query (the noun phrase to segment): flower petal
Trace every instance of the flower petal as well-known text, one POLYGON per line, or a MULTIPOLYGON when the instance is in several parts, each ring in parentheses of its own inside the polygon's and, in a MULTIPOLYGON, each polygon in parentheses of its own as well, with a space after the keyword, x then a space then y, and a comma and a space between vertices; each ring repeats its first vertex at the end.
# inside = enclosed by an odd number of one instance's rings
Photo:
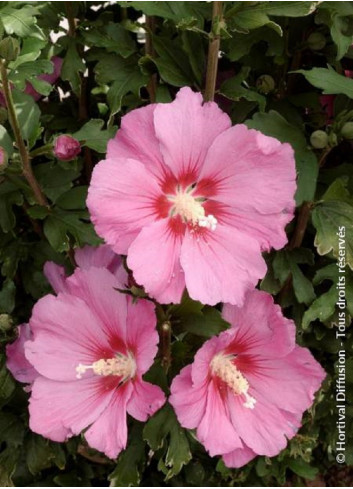
POLYGON ((207 388, 207 402, 204 415, 197 429, 197 436, 200 441, 205 447, 211 456, 222 455, 242 447, 242 443, 231 422, 226 404, 222 398, 220 392, 212 380, 207 388))
POLYGON ((217 225, 217 229, 213 231, 207 231, 201 235, 187 231, 181 250, 181 265, 184 270, 187 289, 191 298, 205 304, 214 305, 220 302, 227 302, 241 305, 244 299, 245 292, 256 285, 257 281, 266 274, 266 265, 261 255, 259 245, 254 239, 235 229, 227 226, 217 225))
POLYGON ((207 383, 200 386, 194 387, 192 382, 191 375, 192 365, 188 365, 181 370, 180 374, 174 378, 171 387, 171 395, 169 398, 169 402, 173 407, 180 423, 184 427, 190 429, 196 428, 200 423, 205 413, 207 396, 207 383))
POLYGON ((239 468, 245 465, 251 461, 251 460, 257 456, 255 452, 246 446, 235 450, 229 453, 223 455, 223 460, 226 466, 230 468, 239 468))
POLYGON ((158 410, 162 407, 166 400, 165 396, 162 390, 156 385, 146 382, 141 379, 137 379, 132 383, 134 389, 128 402, 127 407, 127 411, 131 416, 140 421, 145 421, 158 410))
POLYGON ((40 376, 35 379, 32 388, 29 406, 30 418, 30 426, 31 430, 44 436, 54 441, 62 442, 74 435, 78 434, 98 418, 102 413, 109 403, 114 391, 105 389, 103 379, 97 376, 72 382, 57 382, 40 376))
POLYGON ((128 306, 126 326, 127 338, 127 344, 133 353, 137 363, 137 368, 140 375, 144 374, 151 366, 157 353, 159 337, 156 327, 157 320, 155 313, 155 305, 150 301, 140 299, 136 302, 133 302, 132 298, 128 296, 127 300, 128 306))
POLYGON ((154 112, 154 124, 156 133, 165 162, 170 168, 175 176, 181 180, 184 175, 191 174, 197 176, 206 156, 207 151, 216 137, 232 124, 229 118, 214 102, 203 103, 202 94, 193 92, 190 88, 186 87, 180 90, 172 103, 157 105, 154 112))
POLYGON ((43 271, 46 278, 50 284, 52 288, 57 294, 60 292, 65 292, 66 288, 66 278, 67 278, 64 266, 60 266, 53 262, 49 261, 45 263, 43 271))
POLYGON ((21 382, 30 384, 38 375, 38 373, 25 357, 24 346, 25 342, 32 339, 32 335, 30 329, 29 324, 23 324, 17 327, 18 337, 13 343, 6 346, 7 364, 6 362, 7 367, 10 371, 15 379, 21 382))
POLYGON ((180 262, 181 236, 172 229, 169 224, 169 219, 161 219, 144 228, 129 248, 129 254, 127 259, 127 263, 129 267, 133 272, 136 282, 144 286, 147 293, 151 296, 155 298, 161 303, 179 303, 185 286, 184 275, 180 262))
POLYGON ((104 453, 110 458, 116 458, 121 451, 126 448, 127 438, 127 423, 126 416, 127 404, 132 392, 132 384, 128 382, 114 391, 114 394, 109 404, 105 410, 93 424, 85 433, 85 438, 90 446, 104 453))
POLYGON ((109 159, 99 162, 94 169, 88 194, 87 203, 96 231, 117 253, 126 254, 129 246, 143 228, 152 222, 158 217, 157 206, 158 199, 161 195, 161 191, 154 176, 146 170, 145 165, 135 159, 109 159))
POLYGON ((249 129, 244 125, 237 125, 228 129, 218 136, 209 150, 200 175, 200 187, 208 181, 208 194, 210 198, 225 206, 222 216, 222 222, 235 227, 258 240, 263 250, 267 250, 272 246, 277 249, 283 247, 287 240, 284 230, 285 225, 292 219, 295 206, 294 195, 296 188, 296 173, 293 149, 286 143, 282 144, 277 140, 264 135, 258 131, 249 129))
POLYGON ((33 333, 33 341, 27 341, 25 345, 25 353, 26 357, 39 373, 53 380, 76 380, 76 368, 79 363, 87 365, 102 358, 104 352, 109 352, 111 349, 104 331, 104 326, 98 318, 82 299, 60 293, 58 297, 48 295, 39 300, 34 307, 30 323, 30 327, 33 333))

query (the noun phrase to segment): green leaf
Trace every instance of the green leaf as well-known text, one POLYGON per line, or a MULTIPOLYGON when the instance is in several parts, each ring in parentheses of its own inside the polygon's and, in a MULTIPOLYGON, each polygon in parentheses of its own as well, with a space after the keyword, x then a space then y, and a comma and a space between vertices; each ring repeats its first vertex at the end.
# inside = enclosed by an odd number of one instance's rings
POLYGON ((47 196, 54 202, 72 187, 73 183, 72 183, 80 174, 79 169, 73 165, 69 168, 66 168, 55 162, 45 163, 36 165, 35 174, 46 196, 47 196))
POLYGON ((209 18, 211 13, 210 5, 205 4, 205 2, 199 2, 179 1, 175 2, 165 1, 150 1, 146 2, 136 1, 120 1, 119 4, 125 7, 133 7, 134 9, 142 11, 146 15, 153 16, 157 16, 174 21, 176 23, 181 23, 190 22, 190 19, 195 19, 201 27, 202 23, 203 25, 204 17, 209 18))
POLYGON ((126 449, 119 456, 115 470, 109 475, 108 479, 111 481, 110 487, 139 487, 141 480, 141 472, 145 464, 146 459, 145 448, 146 445, 142 439, 142 424, 134 424, 129 437, 130 440, 126 449))
POLYGON ((71 38, 65 38, 63 43, 67 42, 67 51, 63 63, 60 76, 62 80, 66 80, 70 82, 72 88, 75 94, 79 95, 81 79, 80 74, 84 72, 86 68, 85 64, 80 56, 79 57, 75 40, 71 38))
POLYGON ((266 106, 266 97, 253 90, 246 88, 242 85, 248 76, 251 70, 249 67, 242 67, 240 73, 234 77, 227 79, 222 85, 220 89, 220 93, 231 100, 235 101, 239 101, 241 98, 245 98, 246 100, 256 102, 259 106, 260 111, 264 111, 266 106))
POLYGON ((226 52, 227 57, 232 61, 237 61, 249 53, 252 47, 259 42, 266 42, 268 46, 266 56, 278 56, 282 54, 284 49, 284 42, 282 37, 272 29, 271 30, 266 26, 252 31, 247 34, 239 33, 233 33, 232 39, 229 40, 228 45, 228 49, 226 52))
POLYGON ((173 41, 165 37, 155 36, 153 38, 153 45, 159 57, 154 59, 154 61, 157 67, 161 77, 165 82, 175 86, 180 87, 187 85, 192 85, 196 80, 187 56, 185 56, 185 52, 175 38, 173 41))
POLYGON ((86 207, 86 203, 88 188, 87 186, 78 186, 69 190, 63 194, 57 199, 56 203, 61 209, 68 210, 84 210, 86 207))
POLYGON ((53 85, 43 80, 38 79, 38 75, 45 73, 52 73, 54 68, 52 61, 41 59, 42 60, 38 60, 33 61, 29 61, 21 64, 16 70, 12 71, 9 78, 12 83, 20 90, 24 90, 26 85, 27 81, 31 83, 34 89, 41 94, 46 96, 50 93, 53 88, 53 85))
POLYGON ((326 1, 319 4, 318 11, 317 20, 327 25, 330 29, 332 39, 337 47, 337 55, 336 59, 339 60, 346 54, 353 40, 352 35, 352 24, 353 10, 351 2, 338 2, 326 1))
POLYGON ((34 475, 50 467, 55 463, 59 468, 63 469, 65 466, 65 454, 61 445, 52 442, 34 433, 30 433, 25 441, 25 447, 26 461, 29 471, 34 475))
POLYGON ((0 487, 14 487, 13 480, 12 482, 12 477, 15 471, 17 463, 19 458, 20 452, 18 448, 8 447, 0 453, 0 487))
POLYGON ((23 423, 19 417, 11 413, 6 412, 2 412, 0 418, 0 441, 5 443, 9 446, 14 447, 18 447, 22 445, 25 431, 25 428, 23 423))
POLYGON ((136 51, 136 46, 129 32, 120 24, 110 22, 102 27, 85 31, 82 33, 87 44, 97 48, 105 48, 108 52, 112 52, 120 55, 125 58, 128 57, 136 51))
POLYGON ((4 148, 7 153, 8 157, 12 156, 14 150, 13 146, 13 142, 6 129, 1 125, 0 126, 0 145, 4 148))
POLYGON ((189 314, 184 317, 181 321, 181 326, 183 331, 195 334, 201 336, 205 337, 210 338, 229 328, 229 324, 222 317, 220 312, 213 307, 205 306, 200 314, 189 314))
POLYGON ((327 68, 314 68, 310 70, 298 70, 294 72, 304 75, 308 82, 314 86, 323 90, 323 94, 343 94, 352 99, 353 99, 353 80, 338 73, 331 67, 327 68))
POLYGON ((1 21, 7 34, 15 34, 20 37, 34 37, 40 39, 46 39, 42 30, 36 25, 37 21, 36 17, 39 13, 39 10, 33 6, 25 5, 18 9, 7 6, 1 9, 1 21))
POLYGON ((166 472, 166 480, 179 473, 183 466, 187 464, 192 458, 188 441, 184 430, 180 427, 173 410, 167 403, 163 408, 156 413, 146 424, 143 433, 144 438, 148 443, 151 448, 155 452, 164 446, 168 446, 163 462, 161 458, 159 468, 163 468, 162 462, 165 466, 166 472))
POLYGON ((68 251, 70 247, 70 239, 73 238, 78 246, 82 246, 85 244, 89 244, 93 246, 100 244, 100 240, 94 231, 92 224, 83 221, 80 214, 78 212, 72 212, 55 209, 44 222, 44 233, 52 247, 58 252, 68 251))
POLYGON ((13 206, 19 206, 23 204, 23 197, 21 193, 17 187, 12 183, 8 181, 3 181, 0 185, 0 226, 5 233, 6 233, 13 229, 16 223, 15 215, 13 210, 13 206))
POLYGON ((114 137, 116 131, 116 127, 111 127, 105 130, 103 130, 104 121, 100 119, 92 119, 83 126, 80 130, 73 134, 73 137, 80 141, 83 146, 86 146, 100 153, 106 153, 106 149, 108 140, 114 137))
POLYGON ((352 270, 353 268, 353 198, 350 197, 345 186, 345 182, 341 179, 337 179, 329 188, 320 201, 315 207, 312 212, 312 222, 317 232, 314 243, 320 255, 325 255, 332 252, 333 256, 337 259, 343 260, 342 262, 347 263, 352 270))
POLYGON ((4 282, 1 290, 0 291, 0 313, 11 313, 13 310, 15 306, 15 300, 16 288, 14 282, 9 279, 4 282))
POLYGON ((314 198, 318 173, 318 165, 317 160, 313 152, 307 148, 307 143, 303 132, 297 127, 291 124, 276 111, 271 110, 267 113, 258 113, 254 115, 252 120, 246 121, 246 125, 250 128, 256 129, 269 136, 275 137, 282 142, 287 142, 291 144, 295 152, 296 165, 298 177, 297 182, 297 191, 295 196, 297 205, 301 205, 305 201, 312 201, 314 198))
POLYGON ((31 96, 14 89, 12 93, 16 113, 21 131, 22 137, 29 142, 30 148, 33 144, 40 133, 40 111, 37 105, 34 100, 31 96))
POLYGON ((137 64, 137 59, 134 57, 125 59, 117 55, 106 55, 99 61, 95 67, 96 78, 98 83, 103 84, 112 83, 107 94, 107 98, 111 111, 111 117, 120 111, 123 97, 130 92, 132 92, 139 96, 140 88, 144 86, 148 83, 148 77, 142 73, 137 64))
POLYGON ((306 478, 304 479, 314 480, 318 473, 318 469, 305 461, 300 459, 290 459, 288 465, 288 466, 293 472, 301 477, 306 478))
POLYGON ((329 291, 321 295, 315 300, 305 312, 303 317, 302 324, 304 329, 308 328, 308 327, 312 321, 319 320, 322 322, 326 321, 333 315, 335 311, 335 307, 337 300, 337 290, 334 284, 329 290, 329 291))
POLYGON ((4 354, 0 354, 0 405, 2 400, 7 399, 11 396, 15 388, 15 383, 10 373, 6 367, 6 358, 4 354))

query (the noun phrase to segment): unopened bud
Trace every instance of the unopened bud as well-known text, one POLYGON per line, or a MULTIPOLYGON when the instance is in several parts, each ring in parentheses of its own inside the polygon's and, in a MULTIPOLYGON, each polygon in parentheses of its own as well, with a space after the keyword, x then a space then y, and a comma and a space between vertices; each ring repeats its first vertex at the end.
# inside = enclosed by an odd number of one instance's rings
POLYGON ((341 130, 341 134, 343 138, 351 140, 352 138, 353 140, 353 122, 346 122, 343 126, 341 130))
POLYGON ((307 40, 308 47, 313 51, 317 51, 321 50, 325 47, 326 43, 326 39, 324 35, 322 33, 318 32, 314 32, 309 35, 309 36, 307 40))
POLYGON ((0 58, 2 58, 7 61, 12 61, 16 60, 19 54, 20 50, 20 45, 17 39, 14 38, 10 36, 5 38, 0 41, 0 58))
POLYGON ((56 138, 54 145, 54 153, 57 158, 64 161, 69 161, 75 158, 81 151, 81 147, 79 141, 69 135, 61 135, 56 138))
POLYGON ((11 329, 13 325, 13 322, 11 316, 7 314, 0 314, 0 331, 6 332, 7 331, 11 329))
POLYGON ((259 77, 256 82, 256 86, 259 92, 265 94, 267 94, 271 92, 275 89, 275 82, 272 76, 265 74, 259 77))
POLYGON ((310 138, 310 142, 313 147, 317 149, 321 149, 325 148, 328 144, 328 137, 327 133, 321 130, 317 130, 312 133, 310 138))

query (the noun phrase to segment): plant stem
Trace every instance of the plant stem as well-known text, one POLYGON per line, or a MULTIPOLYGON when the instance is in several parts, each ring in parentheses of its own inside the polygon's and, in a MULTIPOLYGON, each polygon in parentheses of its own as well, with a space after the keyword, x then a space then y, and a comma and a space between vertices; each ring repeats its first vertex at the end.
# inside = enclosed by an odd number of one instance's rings
POLYGON ((166 373, 167 373, 171 364, 171 324, 168 320, 162 323, 160 330, 160 341, 161 363, 166 373))
POLYGON ((41 189, 39 184, 34 175, 31 164, 30 157, 21 134, 19 125, 14 106, 11 90, 8 79, 7 73, 7 69, 4 63, 0 61, 0 71, 2 82, 4 95, 9 116, 9 120, 14 134, 16 143, 21 159, 23 170, 23 174, 30 186, 39 205, 48 207, 49 206, 48 202, 41 189))
POLYGON ((214 100, 217 73, 218 65, 218 58, 219 54, 220 42, 219 23, 222 18, 222 11, 223 13, 222 4, 224 2, 218 1, 213 1, 212 24, 212 28, 210 36, 207 65, 206 78, 206 83, 204 95, 204 101, 206 102, 214 100))

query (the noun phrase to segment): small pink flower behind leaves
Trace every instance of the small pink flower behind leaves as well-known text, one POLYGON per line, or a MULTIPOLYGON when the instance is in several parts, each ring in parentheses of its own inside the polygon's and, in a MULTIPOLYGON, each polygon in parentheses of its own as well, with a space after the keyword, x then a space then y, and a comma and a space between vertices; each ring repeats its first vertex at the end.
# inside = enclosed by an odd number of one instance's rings
POLYGON ((230 329, 207 341, 198 352, 193 363, 182 370, 172 383, 170 401, 182 426, 186 428, 197 430, 197 437, 212 457, 220 454, 228 467, 240 467, 258 455, 275 456, 284 448, 300 427, 303 412, 313 404, 314 396, 325 376, 324 371, 308 350, 295 344, 295 327, 293 321, 285 318, 269 294, 255 290, 248 293, 243 308, 225 305, 222 316, 232 325, 230 329))
POLYGON ((7 167, 7 163, 8 159, 7 154, 4 148, 0 146, 0 171, 6 168, 7 167))
POLYGON ((81 150, 81 146, 78 140, 69 135, 61 135, 56 138, 54 145, 54 153, 57 158, 64 161, 69 161, 75 158, 80 154, 81 150))
POLYGON ((147 293, 162 303, 179 302, 186 286, 192 299, 213 305, 221 301, 241 305, 245 292, 253 287, 267 272, 261 251, 283 247, 287 240, 284 228, 293 216, 296 172, 292 148, 243 125, 231 126, 230 118, 213 103, 203 103, 201 94, 192 92, 190 88, 182 88, 172 103, 150 105, 133 111, 124 117, 116 137, 109 142, 106 160, 100 162, 94 169, 87 202, 96 230, 116 252, 127 255, 127 263, 137 283, 144 286, 147 293))

